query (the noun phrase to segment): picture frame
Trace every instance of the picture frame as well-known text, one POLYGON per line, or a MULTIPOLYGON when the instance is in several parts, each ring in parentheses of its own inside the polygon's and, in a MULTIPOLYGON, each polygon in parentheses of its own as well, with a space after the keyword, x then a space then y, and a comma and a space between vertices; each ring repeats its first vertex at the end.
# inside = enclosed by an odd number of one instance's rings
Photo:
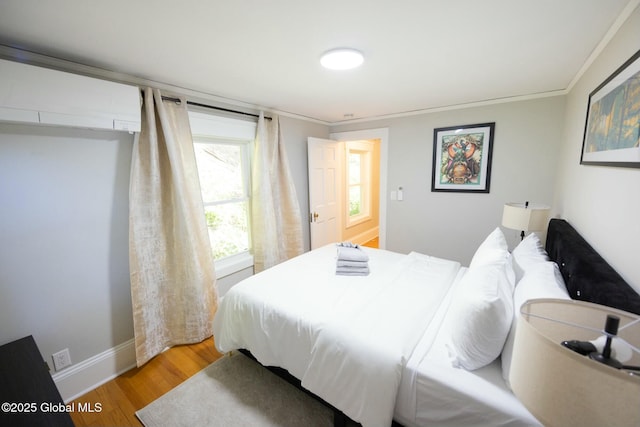
POLYGON ((586 165, 610 166, 640 168, 640 49, 589 95, 580 163, 586 165))
POLYGON ((491 164, 495 127, 495 122, 477 124, 434 128, 432 180, 431 192, 458 192, 489 193, 490 187, 491 164))

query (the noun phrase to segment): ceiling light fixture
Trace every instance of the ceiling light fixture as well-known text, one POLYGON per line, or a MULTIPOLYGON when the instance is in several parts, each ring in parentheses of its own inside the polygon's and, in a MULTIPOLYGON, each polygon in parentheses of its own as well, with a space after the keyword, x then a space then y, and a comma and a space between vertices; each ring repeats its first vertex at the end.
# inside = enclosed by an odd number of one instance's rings
POLYGON ((320 61, 323 67, 334 70, 346 70, 355 68, 361 65, 364 60, 363 54, 355 49, 344 48, 330 50, 323 54, 320 61))

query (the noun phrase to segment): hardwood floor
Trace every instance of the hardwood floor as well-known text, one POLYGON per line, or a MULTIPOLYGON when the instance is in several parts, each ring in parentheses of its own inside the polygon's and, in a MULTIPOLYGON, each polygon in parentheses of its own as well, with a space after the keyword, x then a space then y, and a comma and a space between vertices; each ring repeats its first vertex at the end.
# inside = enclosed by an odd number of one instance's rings
POLYGON ((101 407, 101 411, 89 412, 72 412, 71 416, 76 427, 87 426, 143 426, 135 415, 135 411, 139 410, 204 368, 222 356, 215 348, 213 339, 209 338, 200 343, 189 345, 176 346, 157 356, 142 367, 133 369, 108 382, 73 401, 76 408, 81 404, 93 408, 101 407))
POLYGON ((379 246, 379 238, 377 237, 363 244, 363 246, 371 247, 374 248, 378 248, 379 246))

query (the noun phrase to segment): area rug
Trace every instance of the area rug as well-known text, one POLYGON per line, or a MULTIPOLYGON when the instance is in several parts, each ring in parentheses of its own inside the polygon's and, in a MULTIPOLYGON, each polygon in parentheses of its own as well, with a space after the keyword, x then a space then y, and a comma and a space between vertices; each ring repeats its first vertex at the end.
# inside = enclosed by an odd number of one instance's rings
POLYGON ((304 426, 331 427, 333 423, 333 413, 329 408, 252 360, 238 352, 220 359, 142 409, 135 414, 145 427, 176 426, 238 426, 267 427, 304 426))

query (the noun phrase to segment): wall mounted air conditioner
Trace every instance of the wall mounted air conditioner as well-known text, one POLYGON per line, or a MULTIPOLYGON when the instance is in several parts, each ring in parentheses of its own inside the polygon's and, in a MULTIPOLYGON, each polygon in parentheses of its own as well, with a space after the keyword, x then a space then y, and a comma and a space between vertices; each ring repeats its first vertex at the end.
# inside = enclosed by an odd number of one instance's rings
POLYGON ((0 59, 0 121, 22 122, 96 129, 107 129, 134 132, 140 132, 141 120, 140 91, 137 87, 16 62, 0 59))

